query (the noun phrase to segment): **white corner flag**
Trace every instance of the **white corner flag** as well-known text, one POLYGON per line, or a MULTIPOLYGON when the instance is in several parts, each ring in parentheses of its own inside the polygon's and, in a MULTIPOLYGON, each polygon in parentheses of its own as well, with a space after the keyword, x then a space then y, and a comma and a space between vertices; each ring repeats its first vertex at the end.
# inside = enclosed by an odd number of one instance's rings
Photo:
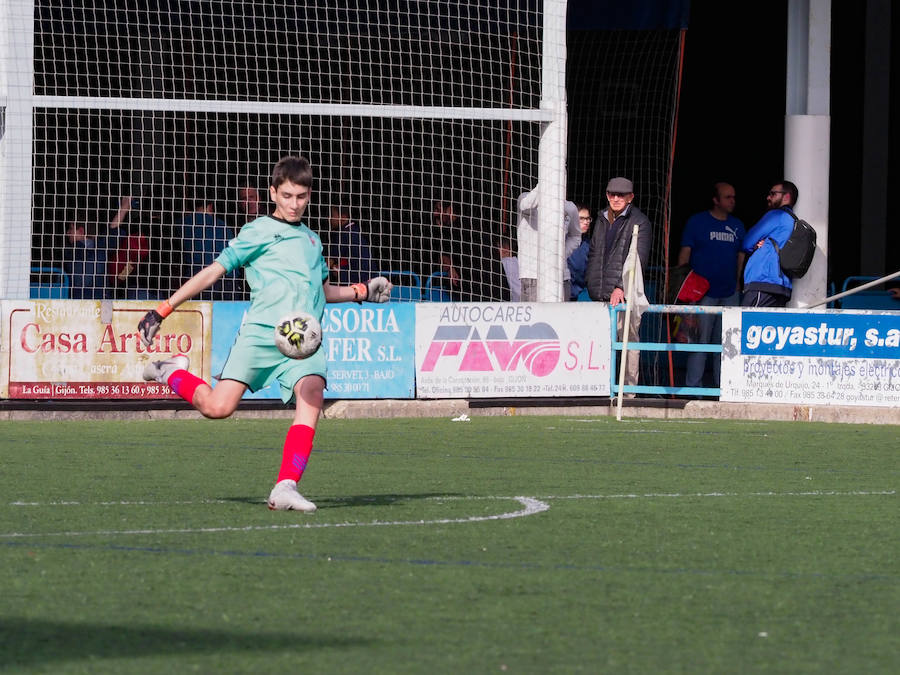
POLYGON ((621 421, 622 404, 624 393, 624 380, 628 355, 628 345, 630 340, 639 341, 639 336, 630 336, 629 331, 632 321, 632 314, 635 322, 639 322, 640 318, 649 305, 644 289, 641 261, 637 251, 637 242, 639 234, 639 225, 635 223, 630 248, 624 264, 623 277, 623 282, 625 289, 626 306, 621 355, 619 362, 619 369, 617 405, 617 420, 621 421))
POLYGON ((631 310, 636 316, 637 321, 650 304, 645 294, 642 269, 640 258, 637 252, 637 228, 635 228, 632 245, 624 264, 623 279, 625 286, 627 302, 632 304, 631 310), (634 277, 633 284, 631 277, 632 270, 634 270, 634 277))

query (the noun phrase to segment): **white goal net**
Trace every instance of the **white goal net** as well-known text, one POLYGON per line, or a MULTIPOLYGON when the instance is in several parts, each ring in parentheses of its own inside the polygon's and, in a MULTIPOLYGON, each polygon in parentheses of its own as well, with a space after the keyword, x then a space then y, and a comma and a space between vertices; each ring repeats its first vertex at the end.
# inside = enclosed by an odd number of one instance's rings
MULTIPOLYGON (((411 1, 286 4, 259 1, 166 3, 150 11, 111 1, 70 4, 11 0, 7 13, 33 14, 33 61, 22 53, 28 38, 7 32, 3 71, 20 76, 32 68, 33 88, 9 90, 7 120, 30 118, 29 136, 6 125, 4 170, 5 204, 0 248, 15 269, 6 271, 3 292, 22 291, 23 253, 28 259, 30 287, 59 284, 58 270, 67 275, 68 297, 147 298, 166 294, 215 256, 236 229, 268 205, 268 177, 272 166, 283 154, 305 154, 314 166, 313 201, 304 220, 321 235, 336 278, 384 270, 409 289, 409 299, 501 300, 510 297, 497 250, 502 239, 512 237, 514 197, 537 180, 539 137, 552 116, 542 109, 542 70, 565 71, 564 48, 557 63, 545 62, 546 11, 557 11, 556 26, 564 26, 565 2, 411 1), (364 244, 354 243, 350 262, 337 218, 356 222, 364 244), (449 279, 448 257, 461 279, 449 279), (21 175, 23 168, 32 175, 27 191, 21 175)), ((237 277, 211 290, 210 299, 246 298, 243 281, 237 277)), ((555 159, 563 167, 564 148, 555 159)), ((563 42, 563 29, 552 37, 563 42)))

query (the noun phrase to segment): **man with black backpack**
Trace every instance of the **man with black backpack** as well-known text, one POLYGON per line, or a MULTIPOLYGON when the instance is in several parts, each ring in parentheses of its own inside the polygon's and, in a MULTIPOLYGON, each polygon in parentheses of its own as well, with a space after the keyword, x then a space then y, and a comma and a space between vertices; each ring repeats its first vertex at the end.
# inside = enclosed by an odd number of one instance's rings
POLYGON ((797 219, 793 213, 799 194, 795 184, 785 179, 772 186, 767 196, 768 211, 745 235, 742 248, 749 256, 744 270, 743 307, 785 307, 792 295, 792 282, 790 274, 782 268, 779 253, 791 237, 797 219))

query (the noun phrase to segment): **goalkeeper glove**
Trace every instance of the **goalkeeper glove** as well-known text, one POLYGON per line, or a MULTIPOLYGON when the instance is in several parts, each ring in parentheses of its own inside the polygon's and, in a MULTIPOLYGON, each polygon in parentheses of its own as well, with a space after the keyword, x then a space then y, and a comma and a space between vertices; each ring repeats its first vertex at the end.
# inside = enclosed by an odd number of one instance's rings
POLYGON ((392 285, 388 279, 382 276, 378 276, 368 281, 366 285, 367 289, 367 300, 371 302, 380 303, 390 301, 392 285))
POLYGON ((162 320, 174 311, 172 305, 167 301, 162 301, 156 309, 148 312, 138 324, 138 332, 141 339, 145 346, 149 347, 153 339, 161 327, 162 320))
POLYGON ((151 310, 142 318, 138 325, 138 330, 141 340, 145 346, 149 347, 154 337, 160 329, 163 318, 156 310, 151 310))

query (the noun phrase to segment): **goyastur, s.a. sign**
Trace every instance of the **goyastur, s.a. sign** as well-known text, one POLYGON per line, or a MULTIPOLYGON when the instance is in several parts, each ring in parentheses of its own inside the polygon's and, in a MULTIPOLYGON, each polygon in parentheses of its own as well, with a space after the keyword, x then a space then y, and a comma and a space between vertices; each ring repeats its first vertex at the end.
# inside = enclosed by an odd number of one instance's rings
POLYGON ((754 311, 728 308, 723 311, 723 345, 721 375, 721 400, 839 405, 900 406, 900 314, 891 312, 836 310, 817 311, 801 310, 754 311))
POLYGON ((610 392, 610 327, 607 305, 598 303, 474 303, 470 304, 419 304, 416 308, 416 396, 423 398, 545 397, 556 396, 608 396, 610 392))
POLYGON ((169 317, 149 348, 143 345, 137 332, 137 323, 153 304, 132 301, 50 300, 29 300, 25 301, 2 301, 2 377, 0 396, 11 398, 36 399, 124 399, 177 398, 166 385, 143 381, 142 374, 147 362, 180 353, 190 356, 190 372, 209 380, 208 344, 211 312, 209 303, 186 303, 169 317))

